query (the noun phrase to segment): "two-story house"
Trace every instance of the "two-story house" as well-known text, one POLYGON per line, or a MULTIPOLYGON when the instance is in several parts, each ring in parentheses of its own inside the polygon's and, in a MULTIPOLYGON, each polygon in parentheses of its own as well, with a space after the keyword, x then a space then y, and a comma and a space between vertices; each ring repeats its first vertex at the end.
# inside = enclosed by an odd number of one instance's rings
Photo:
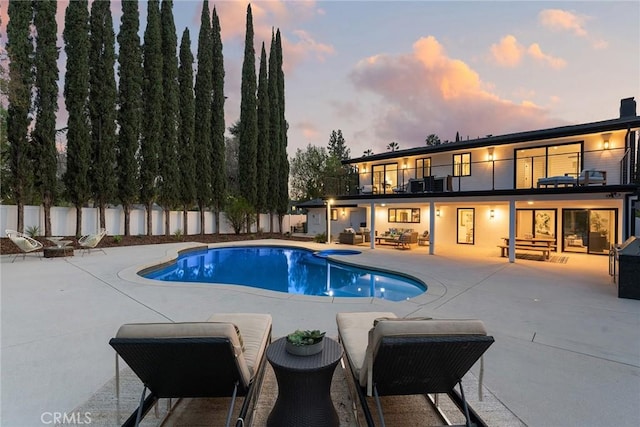
POLYGON ((372 248, 382 241, 375 237, 394 229, 410 229, 422 234, 428 230, 429 253, 435 253, 439 244, 464 245, 465 249, 488 255, 502 254, 513 262, 518 245, 548 245, 552 252, 608 254, 611 247, 635 233, 635 209, 639 209, 638 153, 640 122, 633 97, 621 100, 619 118, 603 121, 468 140, 383 153, 342 161, 357 169, 358 181, 347 194, 338 194, 326 200, 324 206, 308 210, 315 223, 309 223, 309 231, 327 231, 335 237, 345 226, 366 230, 372 248))

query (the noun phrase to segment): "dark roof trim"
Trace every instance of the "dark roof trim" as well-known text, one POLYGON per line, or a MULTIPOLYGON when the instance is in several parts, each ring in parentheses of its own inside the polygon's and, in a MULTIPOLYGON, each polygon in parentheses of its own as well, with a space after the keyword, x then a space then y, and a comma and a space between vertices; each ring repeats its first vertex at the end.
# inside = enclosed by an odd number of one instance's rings
POLYGON ((435 146, 425 146, 362 157, 343 160, 341 164, 349 164, 374 161, 419 155, 490 146, 495 146, 523 142, 532 142, 547 139, 567 137, 619 130, 640 128, 640 115, 584 124, 565 126, 540 130, 493 136, 471 140, 448 143, 435 146))

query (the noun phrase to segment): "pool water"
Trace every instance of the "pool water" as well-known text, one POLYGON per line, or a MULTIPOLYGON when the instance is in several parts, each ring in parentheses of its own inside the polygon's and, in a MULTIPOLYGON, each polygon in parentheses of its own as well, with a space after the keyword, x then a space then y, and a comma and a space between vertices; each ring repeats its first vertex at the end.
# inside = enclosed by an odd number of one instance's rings
POLYGON ((268 246, 244 246, 183 252, 174 262, 155 268, 149 268, 139 273, 143 277, 156 280, 168 281, 220 284, 235 284, 292 294, 343 297, 374 297, 394 301, 406 300, 426 292, 427 286, 420 281, 401 275, 344 264, 328 259, 328 255, 348 255, 360 253, 356 251, 323 251, 317 252, 299 248, 268 246))

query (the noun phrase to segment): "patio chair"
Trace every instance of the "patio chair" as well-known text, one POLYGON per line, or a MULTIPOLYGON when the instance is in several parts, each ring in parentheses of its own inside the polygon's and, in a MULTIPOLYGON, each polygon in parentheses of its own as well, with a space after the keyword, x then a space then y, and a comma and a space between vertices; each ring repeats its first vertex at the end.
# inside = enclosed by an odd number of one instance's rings
POLYGON ((205 322, 126 324, 121 326, 116 335, 108 342, 116 351, 116 370, 119 355, 140 379, 144 386, 139 406, 122 426, 137 426, 158 399, 165 398, 231 397, 226 423, 229 427, 237 395, 245 397, 235 425, 239 427, 250 424, 250 420, 245 421, 251 404, 255 404, 265 370, 265 350, 271 339, 272 319, 269 314, 241 313, 215 314, 205 322), (150 394, 145 397, 148 388, 150 394))
MULTIPOLYGON (((43 248, 43 244, 40 242, 24 234, 17 231, 11 230, 5 230, 7 237, 22 251, 23 259, 25 259, 27 253, 34 252, 39 250, 43 248)), ((11 262, 13 263, 20 254, 16 254, 11 262)))
POLYGON ((477 320, 434 320, 427 318, 402 319, 389 312, 364 312, 360 313, 338 313, 336 318, 339 338, 344 347, 346 357, 363 411, 368 426, 375 426, 367 401, 367 396, 374 396, 380 422, 384 427, 384 421, 379 396, 389 396, 441 393, 447 393, 464 414, 467 426, 478 420, 474 412, 469 409, 462 387, 462 378, 495 340, 487 335, 484 324, 477 320), (460 389, 460 396, 453 390, 457 383, 460 389))
POLYGON ((83 257, 85 253, 90 253, 91 250, 97 250, 101 251, 106 254, 106 253, 102 248, 98 248, 97 246, 106 234, 106 229, 99 229, 97 233, 85 235, 81 237, 78 241, 78 243, 82 251, 83 257))

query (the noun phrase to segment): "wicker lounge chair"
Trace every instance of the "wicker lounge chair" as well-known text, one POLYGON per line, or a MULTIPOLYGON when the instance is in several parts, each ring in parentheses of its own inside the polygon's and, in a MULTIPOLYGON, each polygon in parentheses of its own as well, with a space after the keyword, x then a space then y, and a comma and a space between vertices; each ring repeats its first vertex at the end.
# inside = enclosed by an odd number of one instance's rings
POLYGON ((231 397, 226 426, 230 425, 236 397, 244 395, 244 400, 235 426, 250 425, 250 404, 256 401, 264 373, 265 361, 265 350, 271 339, 272 320, 270 314, 239 313, 215 314, 207 322, 126 324, 121 326, 117 334, 109 343, 140 379, 144 386, 139 406, 122 426, 136 426, 159 398, 206 397, 231 397), (150 394, 145 397, 148 388, 150 394))
POLYGON ((493 337, 487 336, 483 323, 477 320, 433 320, 426 318, 403 319, 390 312, 366 312, 362 313, 337 313, 338 336, 344 347, 345 353, 368 426, 375 426, 372 415, 367 403, 367 396, 374 396, 380 421, 385 426, 379 396, 424 394, 431 393, 447 393, 460 407, 466 418, 467 425, 471 425, 474 417, 465 400, 461 381, 463 377, 494 341, 493 337), (453 390, 456 384, 460 386, 460 396, 453 390))
MULTIPOLYGON (((23 259, 25 258, 27 253, 34 252, 39 250, 43 248, 43 244, 40 242, 22 233, 12 230, 5 230, 7 237, 22 251, 23 259)), ((16 254, 11 263, 13 263, 20 254, 16 254)))
POLYGON ((86 253, 90 253, 91 250, 99 250, 106 254, 106 252, 101 248, 97 248, 97 246, 106 234, 106 229, 100 229, 97 233, 85 235, 78 239, 78 243, 82 251, 82 256, 86 253))

